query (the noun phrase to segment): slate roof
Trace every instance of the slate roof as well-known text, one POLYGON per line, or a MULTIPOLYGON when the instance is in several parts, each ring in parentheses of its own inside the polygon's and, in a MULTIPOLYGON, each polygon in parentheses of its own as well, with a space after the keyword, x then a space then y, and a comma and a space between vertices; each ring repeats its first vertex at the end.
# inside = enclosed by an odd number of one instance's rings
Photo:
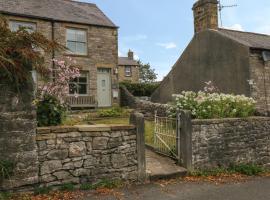
POLYGON ((242 44, 251 48, 260 49, 265 49, 270 50, 270 35, 260 34, 259 33, 245 32, 219 28, 218 31, 221 34, 238 42, 242 44))
POLYGON ((69 22, 85 24, 95 25, 99 26, 112 27, 116 28, 116 25, 98 8, 95 4, 79 2, 74 1, 70 0, 0 0, 0 13, 30 17, 51 20, 59 21, 64 22, 69 22))
POLYGON ((136 60, 130 59, 127 57, 119 57, 118 60, 118 65, 123 66, 138 66, 138 62, 136 60))

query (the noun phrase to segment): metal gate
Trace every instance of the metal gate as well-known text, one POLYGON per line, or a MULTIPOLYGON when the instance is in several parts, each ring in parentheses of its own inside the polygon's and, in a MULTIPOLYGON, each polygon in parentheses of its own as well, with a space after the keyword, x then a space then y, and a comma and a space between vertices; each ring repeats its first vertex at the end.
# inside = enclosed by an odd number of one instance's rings
POLYGON ((161 117, 158 116, 156 111, 155 115, 154 130, 154 147, 157 152, 165 155, 177 160, 180 160, 180 113, 179 115, 178 113, 176 118, 161 117))

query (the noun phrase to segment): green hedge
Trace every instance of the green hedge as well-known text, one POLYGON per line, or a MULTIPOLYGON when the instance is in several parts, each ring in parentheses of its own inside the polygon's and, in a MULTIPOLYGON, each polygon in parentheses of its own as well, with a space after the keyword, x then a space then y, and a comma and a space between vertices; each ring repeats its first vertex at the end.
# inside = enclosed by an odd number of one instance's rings
POLYGON ((133 83, 127 82, 123 82, 119 84, 122 85, 126 87, 134 96, 146 96, 150 97, 155 90, 156 90, 159 85, 158 83, 133 83))

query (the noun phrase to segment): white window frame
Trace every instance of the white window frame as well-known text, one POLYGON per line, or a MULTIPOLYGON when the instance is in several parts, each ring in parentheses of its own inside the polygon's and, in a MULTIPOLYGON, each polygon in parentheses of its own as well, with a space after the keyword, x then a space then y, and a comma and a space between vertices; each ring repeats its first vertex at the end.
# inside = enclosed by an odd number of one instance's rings
MULTIPOLYGON (((74 81, 74 80, 69 83, 69 84, 73 84, 77 87, 76 90, 77 93, 70 93, 69 91, 69 96, 76 96, 74 95, 83 96, 88 96, 89 94, 89 72, 87 71, 81 71, 80 74, 80 77, 77 78, 76 77, 77 81, 74 81), (81 85, 86 85, 86 94, 80 94, 79 91, 79 86, 81 85), (86 77, 86 83, 82 82, 79 81, 79 78, 81 77, 86 77)), ((70 90, 70 85, 69 88, 70 90)))
POLYGON ((131 77, 132 75, 132 67, 130 66, 125 66, 125 76, 127 77, 131 77), (127 70, 128 69, 130 70, 127 70))
POLYGON ((66 47, 69 48, 69 44, 73 43, 74 45, 75 43, 75 50, 69 49, 69 53, 75 55, 82 55, 86 56, 88 53, 87 34, 87 30, 83 29, 75 28, 66 28, 66 47), (78 51, 78 46, 79 44, 84 45, 85 51, 83 52, 78 51), (69 38, 69 31, 71 31, 75 32, 74 39, 69 38), (79 33, 84 33, 84 40, 80 40, 79 37, 79 33))
POLYGON ((23 21, 14 20, 10 20, 9 22, 9 26, 10 30, 14 32, 18 31, 20 27, 25 27, 27 31, 31 33, 36 31, 37 27, 36 23, 33 22, 23 21))

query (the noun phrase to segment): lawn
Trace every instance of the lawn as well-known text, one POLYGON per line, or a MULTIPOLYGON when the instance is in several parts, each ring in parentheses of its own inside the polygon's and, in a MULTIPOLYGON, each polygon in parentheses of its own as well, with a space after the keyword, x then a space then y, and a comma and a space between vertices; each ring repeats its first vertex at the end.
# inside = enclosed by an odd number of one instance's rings
MULTIPOLYGON (((145 120, 145 140, 146 144, 153 144, 154 140, 153 141, 154 135, 154 122, 152 121, 145 120)), ((94 120, 93 122, 96 124, 129 124, 129 118, 109 118, 107 119, 102 119, 94 120)))
MULTIPOLYGON (((133 111, 129 109, 116 107, 116 108, 105 109, 101 109, 96 112, 86 113, 71 114, 67 116, 63 123, 63 125, 69 125, 74 126, 72 125, 87 124, 117 124, 128 125, 129 121, 130 113, 133 111)), ((154 130, 154 122, 149 120, 145 120, 145 140, 146 144, 153 144, 154 130)))
POLYGON ((90 122, 92 122, 96 124, 119 124, 128 125, 129 123, 129 118, 127 117, 123 118, 105 118, 95 119, 90 122))

